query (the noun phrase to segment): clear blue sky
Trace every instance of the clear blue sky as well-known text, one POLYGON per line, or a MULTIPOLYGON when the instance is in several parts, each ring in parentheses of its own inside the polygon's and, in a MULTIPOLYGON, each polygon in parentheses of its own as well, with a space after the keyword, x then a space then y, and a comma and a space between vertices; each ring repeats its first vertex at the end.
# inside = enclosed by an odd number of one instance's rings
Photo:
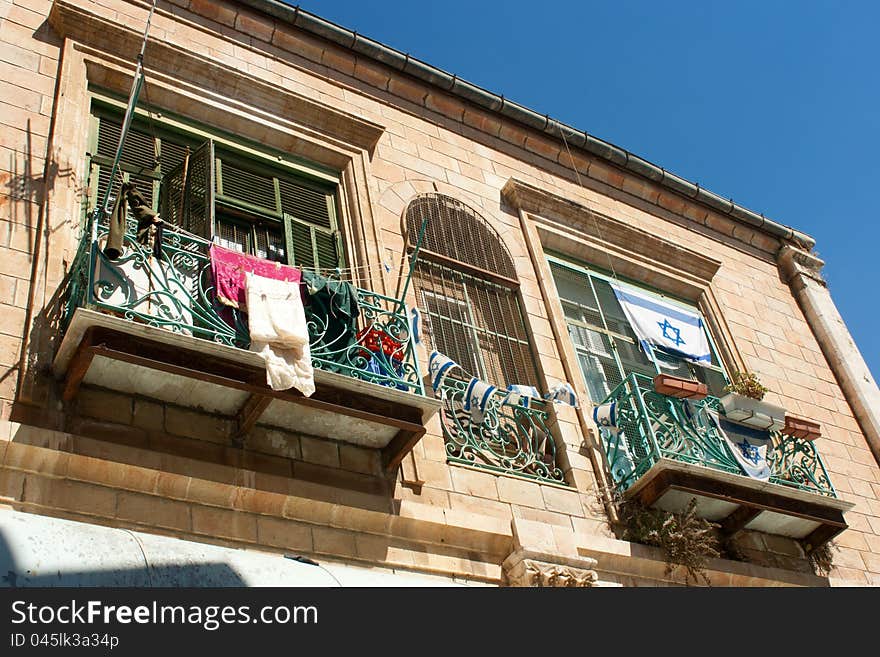
POLYGON ((709 1, 691 2, 605 1, 401 1, 325 0, 299 3, 306 10, 382 42, 506 97, 620 146, 740 204, 814 236, 834 300, 876 378, 880 377, 880 291, 876 274, 880 260, 880 79, 880 2, 709 1))

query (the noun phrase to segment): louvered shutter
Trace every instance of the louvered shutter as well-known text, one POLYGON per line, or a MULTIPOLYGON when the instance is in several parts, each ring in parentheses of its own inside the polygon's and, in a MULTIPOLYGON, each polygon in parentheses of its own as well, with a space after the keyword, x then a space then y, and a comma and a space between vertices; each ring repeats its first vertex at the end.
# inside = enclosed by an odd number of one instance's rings
POLYGON ((288 179, 279 179, 279 195, 289 238, 288 247, 292 253, 294 262, 299 266, 331 269, 341 265, 340 254, 339 234, 334 222, 335 208, 334 194, 288 179))
POLYGON ((215 186, 214 177, 214 144, 210 139, 197 149, 190 157, 187 178, 185 184, 185 207, 183 228, 191 233, 211 240, 214 228, 214 190, 215 186))

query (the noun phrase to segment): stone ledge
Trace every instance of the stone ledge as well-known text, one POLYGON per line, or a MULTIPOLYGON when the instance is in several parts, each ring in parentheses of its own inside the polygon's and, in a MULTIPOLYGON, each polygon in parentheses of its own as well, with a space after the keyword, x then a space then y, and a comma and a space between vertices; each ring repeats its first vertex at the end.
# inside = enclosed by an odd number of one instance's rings
MULTIPOLYGON (((658 548, 607 538, 578 533, 575 538, 579 555, 597 560, 596 571, 602 579, 631 579, 643 585, 684 585, 683 577, 676 577, 676 570, 670 575, 666 575, 666 565, 662 551, 658 548)), ((710 559, 706 571, 712 586, 747 587, 777 587, 781 586, 826 587, 830 585, 827 578, 775 568, 766 567, 723 559, 710 559)))

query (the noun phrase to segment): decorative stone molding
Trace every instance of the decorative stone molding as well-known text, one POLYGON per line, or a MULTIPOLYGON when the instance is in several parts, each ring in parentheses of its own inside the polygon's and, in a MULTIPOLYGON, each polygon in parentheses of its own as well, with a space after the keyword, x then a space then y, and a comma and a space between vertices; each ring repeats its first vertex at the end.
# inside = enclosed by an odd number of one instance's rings
POLYGON ((591 587, 598 585, 598 575, 594 568, 598 562, 592 558, 560 559, 559 555, 522 550, 518 550, 509 556, 502 565, 503 585, 514 587, 559 587, 568 588, 591 587), (573 560, 579 563, 573 566, 573 560))
POLYGON ((880 390, 837 309, 820 271, 825 262, 805 251, 785 244, 777 254, 778 266, 783 279, 788 283, 821 349, 830 368, 834 374, 876 459, 880 463, 880 390))
POLYGON ((785 281, 790 284, 799 275, 806 276, 825 286, 825 282, 821 274, 821 270, 824 265, 824 261, 812 254, 789 245, 784 245, 780 250, 777 256, 778 265, 785 281))

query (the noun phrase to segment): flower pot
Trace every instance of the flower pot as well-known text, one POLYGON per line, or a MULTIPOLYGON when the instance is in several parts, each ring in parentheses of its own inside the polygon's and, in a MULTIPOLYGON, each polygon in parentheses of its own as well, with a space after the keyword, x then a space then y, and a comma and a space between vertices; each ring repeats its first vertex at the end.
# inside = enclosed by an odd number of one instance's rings
POLYGON ((729 393, 720 399, 725 415, 728 420, 754 428, 771 431, 781 431, 785 425, 785 409, 767 402, 750 398, 736 393, 729 393))
POLYGON ((666 374, 659 374, 654 377, 653 382, 655 391, 661 394, 678 398, 686 398, 698 400, 706 397, 708 393, 707 386, 702 383, 666 374))
POLYGON ((819 424, 810 420, 789 416, 785 416, 785 425, 781 432, 786 435, 811 441, 821 437, 821 432, 819 424))

